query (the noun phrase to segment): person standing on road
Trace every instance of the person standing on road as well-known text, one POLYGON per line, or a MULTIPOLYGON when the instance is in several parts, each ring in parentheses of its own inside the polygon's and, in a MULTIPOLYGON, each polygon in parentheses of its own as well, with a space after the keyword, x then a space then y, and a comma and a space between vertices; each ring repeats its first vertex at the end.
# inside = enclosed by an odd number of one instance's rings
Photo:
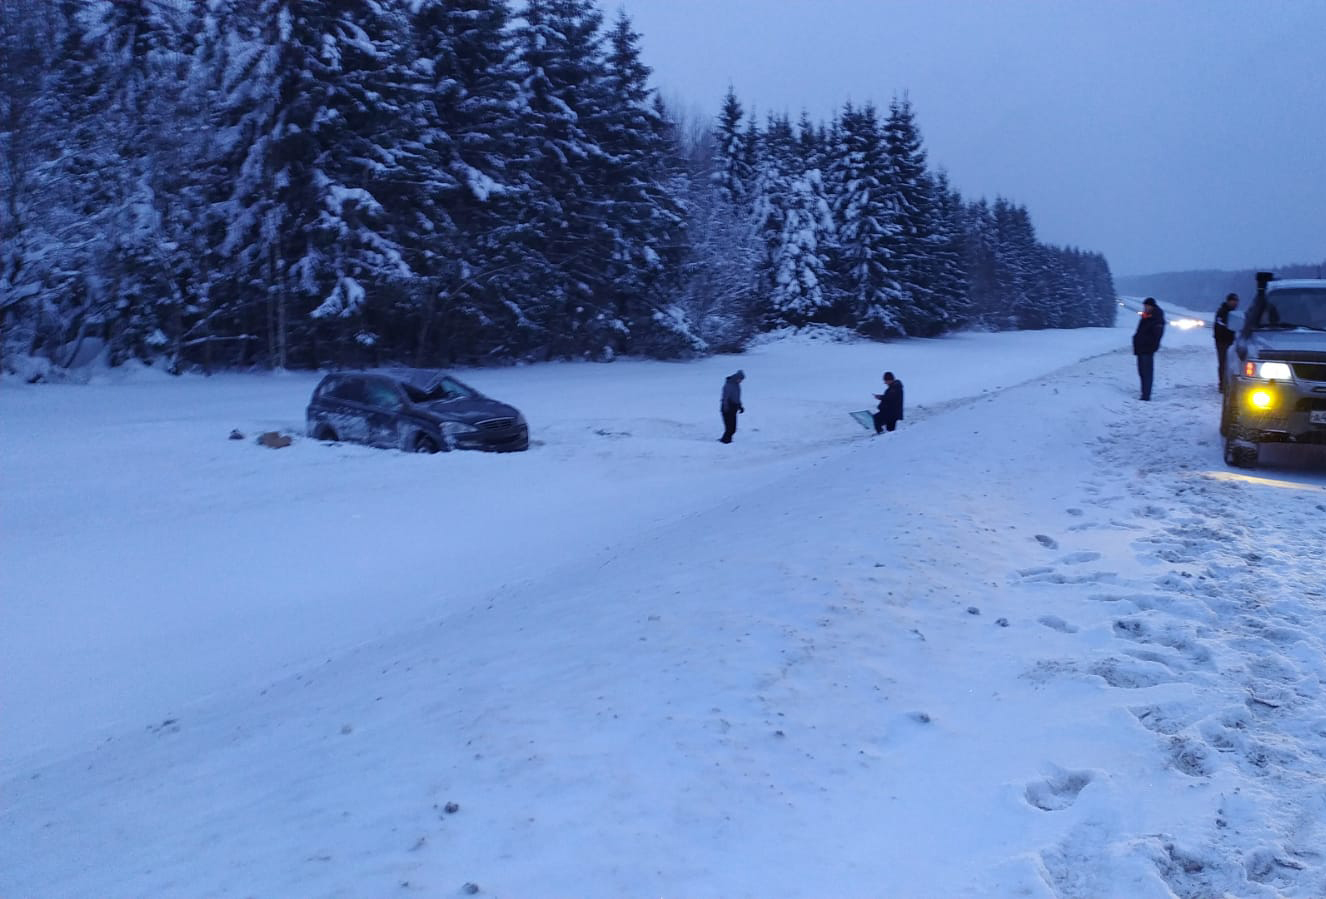
POLYGON ((720 441, 727 444, 732 443, 732 438, 737 429, 737 415, 744 412, 741 396, 741 382, 745 379, 744 371, 739 370, 726 378, 722 390, 720 405, 720 410, 725 429, 720 441))
POLYGON ((874 395, 879 401, 878 410, 873 417, 876 433, 879 434, 886 430, 891 432, 895 430, 898 421, 903 419, 903 408, 904 402, 903 385, 891 371, 884 373, 883 378, 886 388, 884 393, 874 395))
POLYGON ((1235 339, 1235 334, 1228 324, 1229 314, 1239 306, 1239 296, 1235 293, 1229 293, 1226 297, 1224 302, 1215 313, 1213 330, 1218 362, 1218 387, 1222 394, 1225 389, 1226 370, 1228 351, 1235 339))
POLYGON ((1140 320, 1133 338, 1133 351, 1136 356, 1141 389, 1140 400, 1150 401, 1154 376, 1154 355, 1159 349, 1165 325, 1164 314, 1154 298, 1148 296, 1144 301, 1140 320))

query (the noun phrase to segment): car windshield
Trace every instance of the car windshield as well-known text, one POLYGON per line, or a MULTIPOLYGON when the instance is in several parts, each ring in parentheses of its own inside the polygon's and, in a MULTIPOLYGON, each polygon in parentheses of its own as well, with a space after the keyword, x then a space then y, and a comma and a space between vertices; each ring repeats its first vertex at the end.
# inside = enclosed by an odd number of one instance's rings
POLYGON ((1302 328, 1317 330, 1326 330, 1326 289, 1312 288, 1294 288, 1268 292, 1265 306, 1254 327, 1264 330, 1288 330, 1302 328))
POLYGON ((445 376, 425 389, 408 384, 404 385, 408 395, 413 402, 422 403, 461 398, 473 398, 479 396, 478 392, 459 381, 449 376, 445 376))

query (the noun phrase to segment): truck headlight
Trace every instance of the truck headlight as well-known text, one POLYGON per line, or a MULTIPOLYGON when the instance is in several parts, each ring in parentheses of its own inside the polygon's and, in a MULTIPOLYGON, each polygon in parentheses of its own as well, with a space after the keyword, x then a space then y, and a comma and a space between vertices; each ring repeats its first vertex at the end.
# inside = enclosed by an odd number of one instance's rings
POLYGON ((1283 362, 1260 362, 1251 359, 1244 364, 1244 374, 1248 377, 1254 377, 1267 380, 1292 380, 1292 372, 1289 365, 1283 362))

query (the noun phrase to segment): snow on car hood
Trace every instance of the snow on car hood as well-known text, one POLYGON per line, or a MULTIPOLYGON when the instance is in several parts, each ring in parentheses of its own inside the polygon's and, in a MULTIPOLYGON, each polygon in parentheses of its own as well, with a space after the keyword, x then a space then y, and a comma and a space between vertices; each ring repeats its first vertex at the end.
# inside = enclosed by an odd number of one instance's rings
POLYGON ((495 418, 514 418, 519 415, 518 411, 512 406, 487 398, 460 397, 433 401, 417 405, 416 408, 431 416, 441 420, 457 421, 469 424, 495 418))

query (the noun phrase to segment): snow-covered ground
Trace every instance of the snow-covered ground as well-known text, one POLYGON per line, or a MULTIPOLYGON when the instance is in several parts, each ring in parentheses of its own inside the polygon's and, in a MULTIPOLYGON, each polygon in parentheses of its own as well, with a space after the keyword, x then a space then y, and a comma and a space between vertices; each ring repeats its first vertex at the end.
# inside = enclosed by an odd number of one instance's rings
POLYGON ((536 442, 529 454, 418 456, 303 440, 273 451, 251 441, 263 429, 298 431, 314 376, 129 377, 76 386, 0 384, 0 896, 488 896, 1311 897, 1326 896, 1326 633, 1323 629, 1326 459, 1320 450, 1264 447, 1259 472, 1233 473, 1222 465, 1209 329, 1168 330, 1152 403, 1137 402, 1128 315, 1118 329, 969 336, 879 345, 785 338, 739 356, 684 363, 565 364, 462 373, 466 381, 525 410, 536 442), (908 416, 897 432, 874 438, 844 413, 870 406, 885 368, 907 384, 908 416), (746 413, 733 446, 717 443, 722 376, 744 368, 746 413))

